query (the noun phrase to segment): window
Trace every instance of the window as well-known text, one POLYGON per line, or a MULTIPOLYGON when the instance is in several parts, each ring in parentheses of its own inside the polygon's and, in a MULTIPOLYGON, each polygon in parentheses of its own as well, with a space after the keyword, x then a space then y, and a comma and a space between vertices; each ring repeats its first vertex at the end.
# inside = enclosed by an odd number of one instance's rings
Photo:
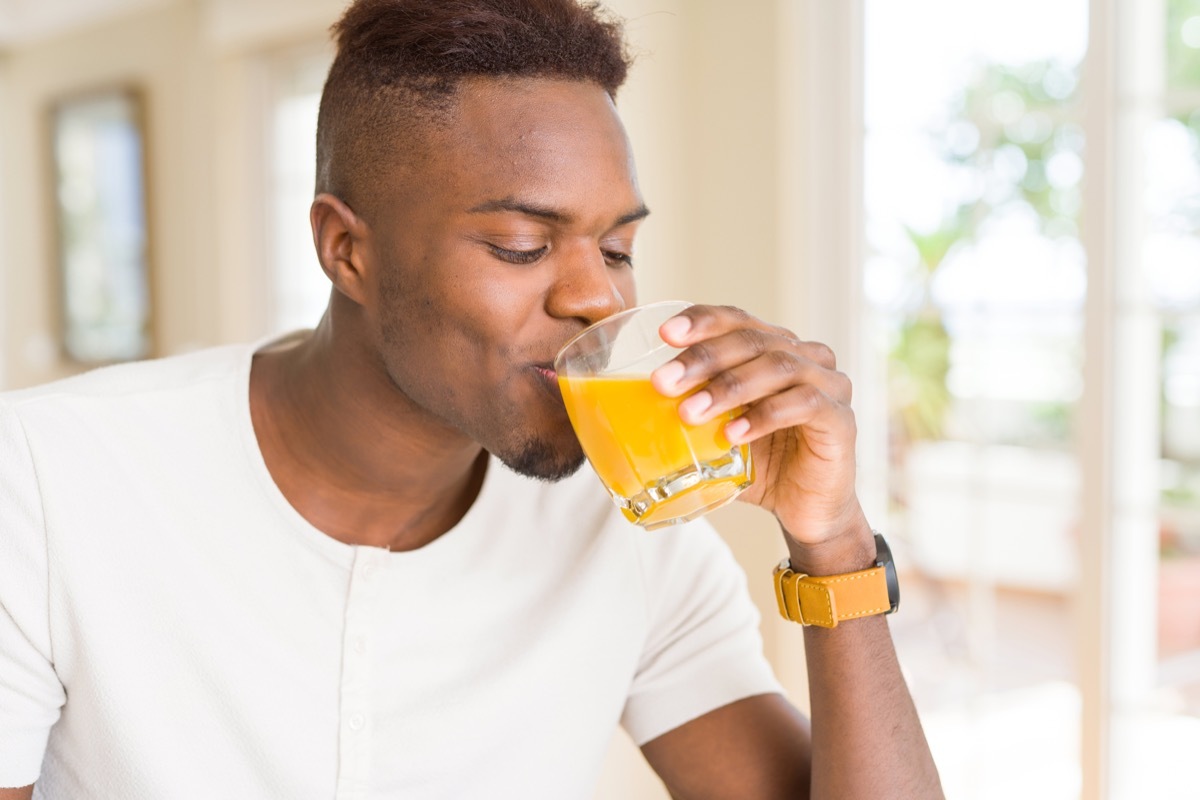
POLYGON ((1161 505, 1158 524, 1159 550, 1156 629, 1158 666, 1154 687, 1145 712, 1174 730, 1193 753, 1200 740, 1200 636, 1200 1, 1171 0, 1155 7, 1163 34, 1148 57, 1160 63, 1158 117, 1150 122, 1144 141, 1147 204, 1142 261, 1149 302, 1161 340, 1159 375, 1161 505))
POLYGON ((1079 68, 1086 46, 1087 16, 1083 0, 997 4, 923 0, 917 6, 870 0, 866 3, 864 188, 866 251, 863 286, 877 357, 887 359, 889 529, 904 544, 909 568, 906 626, 897 618, 897 640, 950 796, 1064 798, 1079 792, 1079 693, 1075 682, 1072 601, 1079 571, 1076 551, 1080 477, 1072 446, 1072 421, 1080 395, 1085 261, 1078 235, 1083 138, 1078 107, 1079 68))
POLYGON ((1162 492, 1158 643, 1167 683, 1179 686, 1183 705, 1194 713, 1200 712, 1200 566, 1200 1, 1172 0, 1167 4, 1166 49, 1166 86, 1161 117, 1154 122, 1147 139, 1147 189, 1149 222, 1145 246, 1145 261, 1153 306, 1161 321, 1162 336, 1161 379, 1161 424, 1162 492))
POLYGON ((893 622, 898 646, 950 797, 1183 798, 1195 794, 1187 760, 1200 741, 1200 383, 1200 0, 1092 2, 1077 0, 981 2, 865 0, 863 306, 872 357, 887 369, 875 397, 860 398, 887 418, 889 524, 909 566, 905 614, 893 622))

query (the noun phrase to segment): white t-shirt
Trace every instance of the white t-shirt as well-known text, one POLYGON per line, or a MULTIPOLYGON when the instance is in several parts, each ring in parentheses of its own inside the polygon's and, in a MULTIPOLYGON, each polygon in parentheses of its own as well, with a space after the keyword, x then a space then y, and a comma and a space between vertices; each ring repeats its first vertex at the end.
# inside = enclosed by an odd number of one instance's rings
POLYGON ((492 459, 478 499, 458 526, 422 549, 401 553, 340 543, 316 530, 285 500, 266 469, 252 429, 248 393, 252 345, 104 369, 44 387, 0 396, 0 787, 37 783, 37 798, 184 800, 188 798, 578 798, 591 796, 614 727, 619 721, 639 744, 735 699, 780 690, 766 663, 743 574, 711 527, 700 523, 649 533, 628 524, 615 511, 590 469, 554 485, 523 478, 492 459))

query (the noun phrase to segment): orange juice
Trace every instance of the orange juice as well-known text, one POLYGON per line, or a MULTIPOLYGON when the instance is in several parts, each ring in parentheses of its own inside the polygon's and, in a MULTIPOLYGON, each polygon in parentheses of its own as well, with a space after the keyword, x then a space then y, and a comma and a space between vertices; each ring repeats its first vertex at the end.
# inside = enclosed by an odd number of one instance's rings
MULTIPOLYGON (((729 456, 732 446, 721 430, 737 413, 731 412, 699 425, 687 425, 679 418, 678 407, 683 397, 667 398, 652 387, 648 376, 585 376, 565 377, 560 375, 559 382, 568 413, 584 451, 601 479, 612 493, 625 500, 641 495, 668 477, 729 456)), ((712 504, 713 497, 730 494, 729 480, 715 482, 725 484, 717 489, 710 480, 689 488, 691 512, 712 504)), ((677 512, 680 503, 672 503, 673 512, 652 513, 655 519, 685 516, 677 512)), ((739 475, 732 480, 740 485, 750 482, 748 476, 739 475)), ((633 520, 642 518, 640 513, 631 514, 626 508, 626 516, 633 520)), ((742 447, 742 461, 748 458, 748 448, 742 447)), ((641 519, 642 525, 653 520, 641 519)))

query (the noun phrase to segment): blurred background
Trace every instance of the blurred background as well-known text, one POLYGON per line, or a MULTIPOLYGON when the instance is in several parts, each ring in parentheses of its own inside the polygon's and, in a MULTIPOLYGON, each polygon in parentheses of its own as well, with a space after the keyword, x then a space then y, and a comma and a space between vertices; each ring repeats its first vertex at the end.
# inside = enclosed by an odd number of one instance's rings
MULTIPOLYGON (((732 303, 834 346, 857 387, 862 495, 875 526, 889 534, 902 575, 903 604, 891 627, 950 798, 1200 798, 1192 764, 1200 736, 1200 0, 613 0, 607 5, 624 18, 637 65, 618 102, 634 143, 643 191, 654 212, 638 247, 640 298, 732 303)), ((0 389, 31 386, 114 360, 171 354, 315 324, 329 295, 308 232, 317 103, 330 55, 327 32, 343 0, 0 0, 0 389)), ((770 519, 736 506, 714 516, 745 568, 762 611, 765 648, 798 706, 808 707, 800 631, 776 618, 769 573, 784 551, 770 519)), ((665 798, 634 747, 618 732, 598 798, 665 798)))

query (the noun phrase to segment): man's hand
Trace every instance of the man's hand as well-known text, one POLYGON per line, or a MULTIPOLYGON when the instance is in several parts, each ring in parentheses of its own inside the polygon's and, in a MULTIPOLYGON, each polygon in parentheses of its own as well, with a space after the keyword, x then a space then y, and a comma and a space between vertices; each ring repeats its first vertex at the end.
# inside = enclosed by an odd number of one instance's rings
MULTIPOLYGON (((815 575, 831 575, 868 568, 875 559, 874 541, 855 492, 855 418, 850 408, 851 382, 837 370, 833 353, 823 344, 799 341, 794 334, 729 307, 692 306, 660 327, 662 338, 685 351, 655 371, 652 380, 658 391, 674 398, 699 389, 679 405, 683 421, 697 424, 741 408, 742 413, 724 428, 734 444, 750 443, 757 479, 740 497, 773 513, 785 530, 793 569, 815 575)), ((939 780, 883 618, 852 620, 832 630, 805 628, 805 647, 812 712, 811 737, 771 703, 753 698, 687 724, 646 745, 645 751, 675 794, 691 797, 742 797, 738 790, 724 789, 709 759, 687 759, 692 752, 715 752, 755 730, 774 730, 771 748, 758 748, 740 774, 756 778, 764 796, 776 796, 780 788, 806 782, 814 800, 864 798, 942 799, 939 780)), ((785 791, 804 797, 806 792, 792 788, 785 791)))
POLYGON ((688 423, 701 423, 733 410, 745 411, 724 428, 733 444, 751 443, 757 479, 739 498, 772 512, 784 527, 795 566, 816 575, 863 569, 873 563, 874 543, 855 492, 855 417, 850 407, 852 382, 836 368, 834 353, 824 344, 800 341, 791 331, 765 323, 736 308, 696 305, 664 323, 659 332, 672 346, 688 348, 675 359, 656 369, 652 379, 657 390, 671 397, 704 387, 681 403, 680 416, 688 423))

